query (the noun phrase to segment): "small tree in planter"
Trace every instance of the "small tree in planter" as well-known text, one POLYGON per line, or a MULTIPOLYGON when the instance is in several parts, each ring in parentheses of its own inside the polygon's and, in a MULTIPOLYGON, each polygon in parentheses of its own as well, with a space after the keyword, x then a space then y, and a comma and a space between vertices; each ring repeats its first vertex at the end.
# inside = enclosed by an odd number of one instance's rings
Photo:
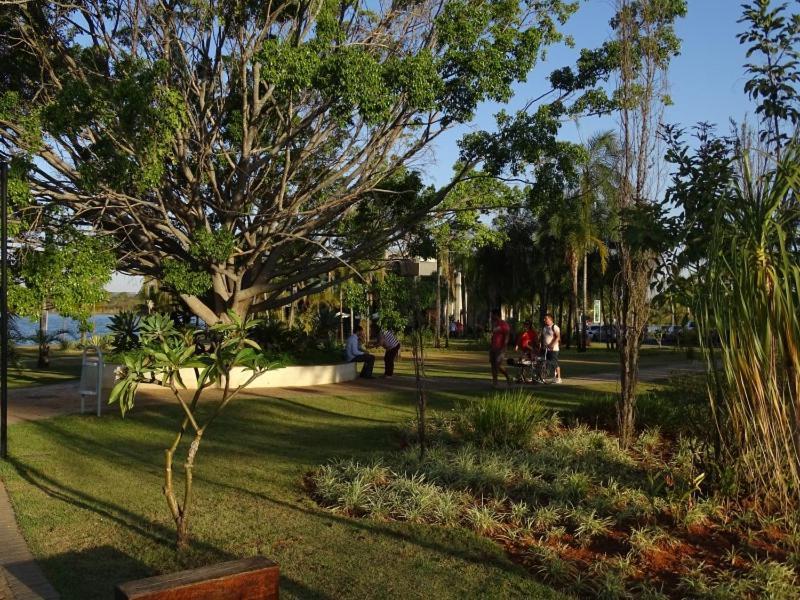
POLYGON ((109 399, 110 403, 118 402, 123 416, 134 406, 137 388, 140 383, 154 383, 169 389, 181 407, 184 414, 172 444, 165 452, 163 492, 177 529, 176 543, 178 550, 186 549, 189 539, 189 520, 193 481, 193 471, 197 453, 204 434, 211 424, 242 389, 271 367, 258 344, 248 338, 249 331, 259 323, 253 319, 241 319, 231 311, 229 323, 220 323, 211 327, 211 332, 215 339, 209 352, 204 352, 194 341, 196 331, 180 332, 174 328, 168 318, 160 315, 151 315, 142 322, 141 347, 121 354, 122 364, 116 372, 116 382, 109 399), (184 435, 192 436, 184 464, 184 490, 182 498, 176 493, 173 480, 173 461, 184 435), (222 394, 208 416, 203 421, 197 408, 204 391, 217 384, 221 384, 222 394), (237 387, 232 387, 230 374, 234 367, 243 367, 251 372, 250 378, 237 387), (197 380, 197 389, 188 394, 181 373, 181 369, 193 369, 197 380))

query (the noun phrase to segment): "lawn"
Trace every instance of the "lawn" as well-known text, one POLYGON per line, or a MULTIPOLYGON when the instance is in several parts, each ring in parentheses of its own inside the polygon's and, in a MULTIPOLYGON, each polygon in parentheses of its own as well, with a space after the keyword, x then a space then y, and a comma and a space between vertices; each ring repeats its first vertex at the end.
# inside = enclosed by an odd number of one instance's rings
MULTIPOLYGON (((355 520, 321 509, 303 489, 304 475, 332 458, 345 456, 364 461, 401 446, 399 427, 414 416, 413 393, 382 388, 379 392, 345 393, 332 385, 326 393, 252 392, 229 407, 205 437, 195 473, 194 543, 190 553, 178 559, 173 550, 174 531, 161 492, 163 450, 171 441, 179 410, 171 405, 151 405, 133 410, 123 421, 113 410, 101 419, 70 416, 13 425, 10 429, 11 462, 0 465, 0 475, 9 491, 22 530, 45 573, 64 598, 108 598, 117 582, 231 558, 263 554, 281 563, 283 598, 494 597, 561 597, 555 592, 532 579, 524 569, 509 559, 501 546, 468 530, 418 524, 355 520)), ((460 363, 460 381, 431 379, 430 405, 435 412, 447 413, 461 400, 479 397, 490 390, 482 352, 430 350, 429 376, 438 374, 437 364, 460 363), (486 385, 475 385, 480 377, 486 385)), ((548 407, 569 410, 584 401, 616 390, 613 380, 582 387, 567 383, 531 389, 548 407)), ((590 373, 613 370, 614 354, 599 350, 576 356, 566 353, 571 368, 580 364, 590 373)), ((663 351, 645 357, 649 362, 674 361, 674 353, 663 351)), ((399 364, 401 371, 410 369, 408 357, 399 364)), ((658 388, 657 384, 642 384, 642 390, 658 388)))
POLYGON ((21 348, 17 350, 21 356, 21 368, 9 367, 8 388, 17 388, 61 383, 79 378, 81 371, 81 356, 73 352, 51 352, 51 363, 48 369, 36 369, 36 353, 34 348, 21 348))
MULTIPOLYGON (((429 377, 437 377, 479 379, 489 379, 488 347, 486 351, 474 351, 474 344, 464 340, 453 340, 449 348, 427 348, 425 353, 426 373, 429 377)), ((565 381, 570 378, 612 373, 619 370, 619 353, 614 350, 607 350, 604 345, 594 345, 586 352, 580 353, 574 349, 565 349, 560 352, 559 360, 565 381)), ((681 366, 687 363, 685 353, 672 348, 643 347, 640 364, 641 368, 669 365, 681 366)), ((403 348, 402 353, 403 359, 397 365, 397 372, 401 374, 413 374, 413 365, 410 348, 403 348)), ((517 353, 510 351, 505 354, 509 358, 516 357, 517 353)))
MULTIPOLYGON (((46 574, 65 599, 109 598, 114 584, 134 578, 234 557, 265 554, 282 564, 282 598, 369 598, 559 597, 509 560, 500 546, 471 532, 421 525, 365 522, 338 516, 316 506, 301 489, 304 473, 335 456, 349 455, 366 460, 374 452, 398 447, 397 425, 414 416, 409 395, 386 393, 346 398, 337 395, 247 398, 233 404, 208 434, 198 460, 193 551, 180 561, 172 550, 173 532, 161 493, 161 458, 179 414, 174 406, 161 406, 135 411, 124 420, 113 414, 100 419, 71 416, 11 426, 10 430, 11 461, 0 468, 24 534, 46 574)), ((443 410, 451 407, 453 394, 432 394, 431 404, 443 410)))

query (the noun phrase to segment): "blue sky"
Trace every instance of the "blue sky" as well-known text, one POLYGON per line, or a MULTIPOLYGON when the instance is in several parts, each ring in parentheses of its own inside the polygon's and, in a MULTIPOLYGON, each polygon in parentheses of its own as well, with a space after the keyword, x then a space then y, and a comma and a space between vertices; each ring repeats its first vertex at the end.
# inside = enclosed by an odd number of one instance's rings
MULTIPOLYGON (((688 16, 677 23, 677 31, 682 40, 682 54, 673 60, 670 71, 670 91, 674 104, 665 114, 666 121, 690 126, 700 120, 719 124, 725 130, 730 116, 740 121, 753 108, 743 91, 745 51, 735 36, 744 28, 737 21, 741 13, 740 0, 689 0, 688 16)), ((562 30, 575 38, 575 47, 571 49, 564 46, 550 48, 546 61, 538 64, 525 83, 516 86, 514 99, 505 108, 509 111, 516 110, 548 90, 547 78, 554 69, 574 64, 581 48, 595 48, 610 38, 610 29, 608 24, 613 12, 613 0, 583 0, 579 10, 562 30)), ((494 116, 503 106, 496 104, 487 104, 480 107, 474 123, 451 131, 438 140, 433 154, 435 158, 425 170, 428 180, 437 185, 445 184, 451 175, 451 167, 458 157, 457 140, 466 133, 475 129, 494 129, 494 116)), ((616 127, 613 117, 584 119, 578 125, 571 122, 563 125, 561 138, 577 142, 584 141, 597 131, 616 127)))
MULTIPOLYGON (((724 130, 730 117, 741 120, 753 109, 743 90, 746 77, 744 71, 745 51, 735 37, 744 27, 736 22, 741 13, 740 0, 689 0, 688 16, 677 23, 677 31, 682 40, 682 52, 672 63, 670 74, 670 93, 675 104, 667 109, 666 121, 689 126, 701 120, 719 124, 724 130)), ((547 90, 547 78, 551 71, 566 65, 573 65, 580 49, 597 47, 609 38, 610 32, 608 22, 613 13, 613 0, 584 0, 579 10, 563 29, 575 39, 575 47, 558 46, 550 49, 546 61, 537 65, 526 83, 516 86, 514 97, 506 109, 512 112, 547 90)), ((457 140, 467 132, 477 129, 494 129, 494 116, 503 106, 496 104, 488 104, 480 107, 474 123, 451 131, 437 141, 425 173, 429 182, 440 186, 450 178, 452 166, 458 157, 457 140)), ((586 141, 594 132, 615 127, 613 117, 586 119, 577 124, 568 122, 562 129, 562 138, 577 142, 586 141)), ((138 291, 141 279, 116 274, 107 289, 114 291, 138 291)))

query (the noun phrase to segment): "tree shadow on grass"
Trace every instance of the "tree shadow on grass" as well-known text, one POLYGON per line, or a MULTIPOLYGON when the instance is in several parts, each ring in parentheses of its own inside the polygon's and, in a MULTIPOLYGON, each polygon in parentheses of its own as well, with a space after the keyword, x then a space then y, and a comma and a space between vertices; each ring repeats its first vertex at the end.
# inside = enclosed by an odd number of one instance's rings
MULTIPOLYGON (((351 537, 360 539, 359 532, 375 538, 382 537, 414 545, 439 554, 449 556, 464 562, 482 566, 489 565, 509 573, 528 575, 523 568, 507 559, 502 554, 492 555, 488 553, 477 544, 466 546, 462 543, 451 545, 445 545, 438 541, 424 538, 401 529, 409 526, 444 531, 451 529, 443 526, 426 524, 419 525, 405 524, 399 522, 387 523, 366 519, 358 519, 336 514, 324 509, 305 506, 300 503, 294 503, 254 490, 232 485, 222 481, 204 478, 205 482, 216 487, 228 490, 237 494, 246 494, 259 500, 305 516, 305 517, 341 525, 353 532, 351 537)), ((475 535, 464 528, 463 532, 470 536, 475 535)))
MULTIPOLYGON (((359 535, 409 544, 475 565, 489 565, 508 572, 521 573, 520 568, 491 550, 485 541, 464 534, 433 530, 426 526, 379 523, 333 515, 324 510, 291 502, 292 496, 299 493, 302 473, 336 455, 363 456, 394 447, 395 423, 327 410, 318 411, 298 401, 285 402, 270 397, 232 405, 220 418, 202 448, 196 476, 199 490, 213 491, 213 487, 248 496, 317 523, 335 522, 354 535, 359 535), (269 491, 263 489, 266 479, 250 477, 261 472, 269 479, 276 479, 269 491)), ((85 419, 74 416, 42 421, 26 425, 40 432, 59 453, 59 460, 86 462, 85 468, 105 469, 123 469, 130 473, 128 485, 136 485, 136 473, 145 470, 151 476, 162 455, 161 434, 168 441, 180 417, 178 406, 161 404, 131 415, 135 433, 120 440, 120 421, 85 419)), ((102 490, 80 488, 78 479, 64 479, 24 457, 16 457, 12 464, 20 478, 58 502, 64 502, 101 516, 146 541, 160 559, 138 552, 138 558, 170 571, 171 559, 165 559, 175 539, 172 528, 131 510, 120 500, 109 500, 102 490)), ((99 566, 75 586, 74 598, 108 597, 91 595, 89 582, 95 575, 107 590, 111 581, 148 576, 156 570, 123 554, 126 549, 110 548, 109 560, 104 561, 102 548, 88 554, 99 566)), ((54 570, 70 574, 76 572, 85 558, 79 550, 48 558, 47 574, 54 570)), ((197 565, 235 557, 200 537, 193 541, 197 565)), ((296 579, 284 578, 281 584, 288 594, 300 598, 331 598, 296 579)), ((66 574, 53 577, 60 591, 73 585, 66 574)))
MULTIPOLYGON (((114 588, 120 584, 161 574, 151 566, 112 546, 102 545, 77 551, 72 551, 44 558, 37 562, 60 593, 61 600, 108 600, 114 597, 114 588), (108 577, 109 572, 113 573, 113 577, 108 577)), ((332 596, 311 588, 302 582, 281 574, 280 579, 281 592, 290 594, 297 598, 323 600, 333 600, 332 596)), ((8 569, 13 572, 13 565, 8 569)))
POLYGON ((102 545, 54 555, 39 559, 38 563, 60 595, 62 600, 107 600, 114 597, 114 587, 120 583, 156 575, 156 571, 148 565, 110 545, 102 545), (109 578, 108 573, 113 573, 113 577, 109 578))

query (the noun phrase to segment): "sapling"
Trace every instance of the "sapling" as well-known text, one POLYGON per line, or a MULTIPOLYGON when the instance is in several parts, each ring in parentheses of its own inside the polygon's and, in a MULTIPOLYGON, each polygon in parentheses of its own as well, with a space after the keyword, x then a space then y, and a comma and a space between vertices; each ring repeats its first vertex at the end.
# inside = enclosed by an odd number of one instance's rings
POLYGON ((177 529, 176 544, 178 550, 187 549, 189 541, 189 520, 193 488, 193 473, 197 453, 204 435, 208 428, 238 394, 271 366, 258 344, 248 338, 248 332, 259 323, 253 318, 241 319, 232 311, 228 314, 230 323, 220 323, 211 327, 210 331, 215 340, 207 354, 194 343, 194 332, 180 333, 164 315, 150 315, 142 320, 142 347, 121 354, 122 366, 116 370, 116 382, 109 399, 109 403, 118 402, 123 416, 134 407, 136 392, 140 383, 157 384, 170 390, 181 408, 183 416, 172 444, 165 451, 163 492, 177 529), (176 494, 173 477, 174 457, 186 433, 192 436, 184 464, 184 490, 182 499, 176 494), (203 393, 214 385, 222 386, 222 394, 213 407, 201 414, 198 408, 203 393), (245 381, 236 387, 231 384, 231 372, 236 367, 242 367, 250 374, 245 381), (187 370, 193 371, 197 381, 196 390, 188 390, 184 382, 187 370))

